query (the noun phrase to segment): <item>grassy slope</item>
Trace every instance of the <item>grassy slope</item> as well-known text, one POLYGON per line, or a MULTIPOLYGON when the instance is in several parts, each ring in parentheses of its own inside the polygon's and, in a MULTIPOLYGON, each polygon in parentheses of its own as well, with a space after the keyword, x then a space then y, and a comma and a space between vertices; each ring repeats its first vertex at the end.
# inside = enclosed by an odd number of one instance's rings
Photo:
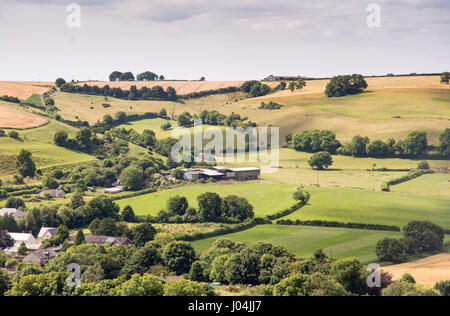
POLYGON ((438 196, 449 197, 450 195, 450 174, 431 174, 429 175, 425 175, 410 181, 397 185, 391 187, 391 191, 396 192, 406 193, 416 195, 438 196))
POLYGON ((361 223, 395 225, 403 227, 412 220, 431 221, 448 229, 450 228, 450 199, 449 195, 440 197, 436 196, 428 196, 408 195, 397 193, 389 193, 375 192, 338 188, 319 188, 309 187, 312 196, 309 205, 282 219, 298 220, 320 220, 361 223))
POLYGON ((227 235, 194 242, 193 245, 200 252, 210 248, 215 241, 220 238, 227 238, 252 245, 262 241, 284 246, 298 258, 305 258, 310 256, 318 249, 322 249, 329 255, 333 252, 333 257, 339 258, 343 258, 355 256, 360 260, 367 263, 376 261, 375 248, 378 241, 386 237, 393 238, 400 238, 402 233, 390 232, 384 232, 335 228, 300 227, 294 226, 266 225, 262 225, 249 230, 227 235))
POLYGON ((438 118, 450 119, 450 90, 446 89, 387 89, 385 90, 378 90, 368 91, 362 94, 337 98, 328 98, 323 94, 313 94, 301 95, 294 97, 285 97, 278 100, 287 105, 294 105, 310 109, 314 109, 359 119, 389 119, 395 116, 399 116, 407 118, 438 118))
POLYGON ((231 195, 245 196, 254 207, 255 215, 261 217, 275 213, 291 206, 295 203, 292 197, 295 187, 291 185, 280 185, 260 184, 253 182, 229 185, 216 184, 198 185, 192 185, 170 190, 162 191, 133 198, 117 201, 121 207, 128 205, 132 207, 137 215, 157 215, 160 210, 165 208, 168 199, 176 195, 184 196, 188 198, 190 205, 197 207, 196 197, 204 192, 215 192, 224 197, 231 195))
MULTIPOLYGON (((26 149, 31 151, 36 162, 38 168, 48 167, 56 165, 76 163, 95 160, 95 158, 89 155, 72 151, 56 146, 53 141, 54 134, 59 131, 66 131, 72 138, 75 134, 77 130, 64 124, 52 120, 48 125, 41 127, 24 131, 18 131, 22 140, 17 140, 7 137, 0 138, 0 154, 12 156, 13 155, 17 155, 21 149, 26 149)), ((15 171, 9 168, 0 170, 1 175, 2 174, 14 172, 15 171)))
MULTIPOLYGON (((363 158, 357 158, 342 156, 333 156, 334 163, 331 171, 316 171, 311 169, 308 162, 312 154, 300 152, 290 149, 282 148, 280 151, 280 164, 281 168, 272 174, 262 174, 262 180, 272 183, 312 185, 317 184, 318 176, 321 187, 340 187, 357 188, 380 191, 382 182, 405 175, 407 172, 380 172, 366 171, 372 169, 375 164, 377 169, 384 167, 390 169, 411 169, 417 167, 418 161, 407 159, 385 159, 363 158)), ((432 167, 450 167, 450 161, 446 160, 435 160, 429 162, 432 167)), ((247 163, 241 164, 234 163, 229 166, 236 166, 243 165, 260 167, 259 163, 247 163)))
POLYGON ((199 112, 203 109, 208 109, 211 105, 218 106, 222 106, 231 101, 242 98, 245 94, 241 93, 234 93, 211 96, 198 99, 188 100, 183 100, 178 102, 160 101, 133 101, 117 99, 110 97, 106 99, 101 96, 95 96, 76 94, 60 93, 54 97, 57 106, 61 111, 62 116, 67 119, 76 120, 77 116, 81 120, 85 120, 90 123, 94 123, 99 120, 103 119, 104 115, 108 114, 113 115, 120 111, 132 113, 158 112, 164 107, 167 111, 169 116, 186 112, 194 113, 199 112), (106 109, 101 104, 107 103, 112 106, 106 109))

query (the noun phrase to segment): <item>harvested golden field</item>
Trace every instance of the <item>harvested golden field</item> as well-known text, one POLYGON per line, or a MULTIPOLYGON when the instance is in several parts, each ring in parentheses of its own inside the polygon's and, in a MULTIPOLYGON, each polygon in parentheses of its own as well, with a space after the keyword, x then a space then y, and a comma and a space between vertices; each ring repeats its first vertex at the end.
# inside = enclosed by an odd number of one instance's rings
POLYGON ((18 82, 4 81, 0 81, 0 96, 6 95, 16 97, 22 100, 26 100, 27 99, 34 94, 42 94, 48 91, 55 83, 49 82, 18 82))
POLYGON ((415 279, 417 283, 432 286, 436 283, 441 281, 450 280, 450 253, 441 254, 416 261, 387 267, 383 267, 383 270, 392 274, 395 280, 397 280, 401 278, 403 274, 410 273, 415 279))
POLYGON ((0 128, 7 128, 24 129, 36 127, 40 126, 46 123, 48 121, 44 118, 24 111, 19 110, 9 107, 0 105, 0 128))
MULTIPOLYGON (((178 94, 182 95, 194 92, 198 92, 210 90, 215 90, 223 88, 232 87, 240 87, 246 81, 160 81, 132 82, 126 81, 128 82, 87 82, 86 84, 94 86, 95 85, 102 87, 108 85, 112 88, 120 88, 125 90, 129 90, 132 85, 135 85, 138 89, 145 86, 150 88, 156 86, 161 86, 165 89, 168 87, 172 87, 176 90, 178 94)), ((268 83, 269 86, 273 87, 277 85, 277 83, 268 83)), ((79 83, 79 85, 85 85, 84 81, 83 83, 79 83)))

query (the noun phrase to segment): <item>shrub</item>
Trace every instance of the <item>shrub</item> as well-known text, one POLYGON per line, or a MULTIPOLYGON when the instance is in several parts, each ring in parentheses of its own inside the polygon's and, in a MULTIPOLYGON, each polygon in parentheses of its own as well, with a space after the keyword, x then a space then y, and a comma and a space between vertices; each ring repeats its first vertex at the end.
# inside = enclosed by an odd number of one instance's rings
POLYGON ((441 294, 441 295, 446 297, 450 296, 450 281, 442 281, 438 283, 437 282, 435 286, 434 285, 434 289, 438 290, 441 294))
POLYGON ((378 242, 376 249, 376 255, 380 261, 386 261, 399 262, 404 261, 407 257, 405 246, 402 242, 396 239, 391 239, 387 238, 378 242))

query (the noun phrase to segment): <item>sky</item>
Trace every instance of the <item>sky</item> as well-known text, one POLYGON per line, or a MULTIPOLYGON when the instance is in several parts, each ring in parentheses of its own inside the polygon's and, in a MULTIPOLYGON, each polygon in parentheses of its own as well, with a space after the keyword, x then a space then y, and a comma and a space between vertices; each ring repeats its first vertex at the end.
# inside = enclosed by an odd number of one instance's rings
POLYGON ((300 75, 312 77, 328 77, 341 74, 383 75, 389 73, 432 73, 450 70, 450 1, 445 0, 237 0, 28 0, 0 0, 0 80, 54 81, 58 76, 70 80, 106 80, 112 71, 131 71, 135 74, 148 71, 164 75, 167 79, 194 80, 203 76, 210 80, 238 80, 261 79, 269 75, 300 75), (72 2, 79 6, 80 11, 72 11, 72 2))

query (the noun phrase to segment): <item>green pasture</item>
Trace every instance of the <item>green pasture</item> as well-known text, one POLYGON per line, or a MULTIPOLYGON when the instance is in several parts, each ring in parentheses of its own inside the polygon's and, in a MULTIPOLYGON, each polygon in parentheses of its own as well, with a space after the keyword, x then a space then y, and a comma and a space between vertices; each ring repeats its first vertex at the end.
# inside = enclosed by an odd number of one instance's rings
POLYGON ((196 197, 206 192, 213 192, 218 193, 221 197, 225 197, 229 195, 235 195, 247 198, 250 203, 254 206, 254 210, 257 217, 262 217, 273 214, 290 207, 296 202, 291 198, 296 188, 292 185, 274 184, 263 184, 251 182, 246 183, 232 184, 214 184, 192 185, 157 192, 132 198, 116 201, 123 208, 129 204, 137 215, 157 215, 160 210, 166 208, 166 204, 169 198, 177 195, 184 196, 187 198, 191 206, 197 208, 196 197))

